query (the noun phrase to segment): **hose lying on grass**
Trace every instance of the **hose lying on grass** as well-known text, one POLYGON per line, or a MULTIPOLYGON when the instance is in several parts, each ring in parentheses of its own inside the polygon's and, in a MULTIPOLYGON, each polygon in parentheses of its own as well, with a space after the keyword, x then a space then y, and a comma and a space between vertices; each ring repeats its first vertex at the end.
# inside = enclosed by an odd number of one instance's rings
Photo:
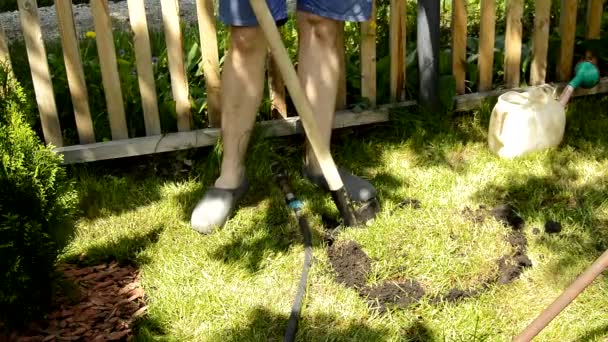
POLYGON ((284 194, 287 205, 293 210, 298 221, 301 233, 303 235, 305 254, 303 268, 296 296, 292 308, 285 334, 284 341, 294 341, 298 326, 304 292, 306 287, 308 273, 312 259, 312 242, 310 226, 307 219, 302 211, 302 202, 296 198, 291 189, 286 173, 275 164, 273 167, 275 175, 275 179, 284 194))

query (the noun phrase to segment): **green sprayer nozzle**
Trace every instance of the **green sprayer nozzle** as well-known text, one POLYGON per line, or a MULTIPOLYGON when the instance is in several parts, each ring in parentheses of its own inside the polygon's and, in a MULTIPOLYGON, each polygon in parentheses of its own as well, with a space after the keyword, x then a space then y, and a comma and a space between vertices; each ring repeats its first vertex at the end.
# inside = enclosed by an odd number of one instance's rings
POLYGON ((572 94, 576 88, 584 88, 588 89, 593 87, 599 83, 600 75, 599 69, 592 63, 588 61, 582 61, 577 64, 575 68, 575 76, 568 84, 563 91, 560 97, 559 102, 565 107, 572 95, 572 94))
POLYGON ((577 64, 575 68, 575 77, 570 81, 569 85, 575 89, 580 87, 585 88, 591 88, 599 83, 600 75, 598 68, 592 63, 587 61, 584 61, 577 64))

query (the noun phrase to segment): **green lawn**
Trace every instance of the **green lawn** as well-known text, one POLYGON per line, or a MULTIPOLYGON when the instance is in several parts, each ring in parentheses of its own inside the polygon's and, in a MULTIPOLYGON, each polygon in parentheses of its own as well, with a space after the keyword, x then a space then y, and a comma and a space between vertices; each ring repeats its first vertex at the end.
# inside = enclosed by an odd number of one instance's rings
MULTIPOLYGON (((81 259, 93 263, 109 259, 134 262, 142 270, 142 282, 149 304, 148 315, 137 324, 138 340, 199 341, 251 341, 282 340, 299 277, 304 253, 299 229, 270 175, 269 162, 279 159, 289 167, 293 189, 303 201, 314 232, 314 261, 310 275, 298 336, 301 341, 427 341, 506 341, 519 332, 608 247, 608 175, 608 96, 579 98, 569 107, 566 137, 560 148, 509 161, 500 159, 488 152, 485 135, 492 104, 474 112, 456 116, 412 111, 395 111, 393 121, 384 124, 336 132, 333 149, 336 162, 372 180, 378 189, 383 211, 368 228, 344 230, 335 241, 356 240, 372 261, 366 284, 372 286, 393 279, 416 279, 428 295, 415 304, 378 313, 354 290, 336 282, 323 237, 324 226, 339 217, 330 196, 314 188, 300 177, 301 137, 254 141, 251 148, 249 172, 254 187, 226 228, 206 237, 189 229, 189 212, 218 173, 219 148, 84 165, 71 168, 80 192, 82 213, 75 227, 74 237, 62 255, 62 261, 81 259), (497 273, 496 260, 513 249, 505 239, 510 231, 493 218, 477 223, 461 213, 467 206, 473 210, 484 204, 489 208, 510 202, 525 221, 524 234, 528 242, 527 253, 532 263, 517 280, 505 285, 491 285, 476 296, 451 303, 433 303, 430 298, 454 288, 474 288, 483 280, 497 273), (543 232, 547 220, 559 221, 564 229, 558 235, 543 232), (406 198, 420 200, 420 209, 397 206, 406 198), (194 160, 193 168, 187 168, 182 159, 194 160)), ((541 341, 601 340, 608 336, 608 281, 602 276, 539 335, 541 341)))

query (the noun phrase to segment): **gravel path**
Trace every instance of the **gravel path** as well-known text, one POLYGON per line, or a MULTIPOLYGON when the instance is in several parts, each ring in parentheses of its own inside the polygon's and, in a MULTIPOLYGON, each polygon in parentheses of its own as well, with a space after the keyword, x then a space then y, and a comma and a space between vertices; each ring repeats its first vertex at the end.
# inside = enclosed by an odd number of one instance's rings
MULTIPOLYGON (((53 6, 39 8, 39 14, 43 38, 45 41, 49 41, 59 39, 58 27, 55 6, 53 6)), ((88 4, 73 5, 73 11, 77 34, 81 37, 88 31, 93 31, 94 28, 92 15, 88 4)), ((1 13, 0 20, 9 41, 18 40, 22 40, 22 31, 18 11, 1 13)), ((113 28, 123 30, 129 27, 128 19, 129 15, 126 1, 116 2, 110 2, 108 4, 113 24, 113 28)), ((162 30, 162 20, 160 0, 146 0, 145 4, 148 23, 150 30, 162 30)), ((195 0, 179 0, 180 13, 181 19, 189 23, 196 23, 196 11, 195 0)))
MULTIPOLYGON (((52 6, 39 8, 39 14, 44 41, 49 41, 59 39, 55 5, 52 6)), ((0 13, 0 24, 4 28, 8 41, 18 40, 22 40, 22 33, 18 11, 10 12, 0 13)), ((73 10, 77 33, 81 37, 88 31, 92 31, 94 27, 90 9, 88 4, 73 5, 73 10)), ((113 21, 113 28, 123 30, 129 27, 128 20, 128 9, 126 1, 115 2, 109 1, 109 5, 110 15, 113 21)), ((159 0, 145 0, 146 11, 149 29, 156 31, 162 30, 162 23, 161 6, 159 0)), ((195 0, 179 0, 179 4, 181 20, 188 23, 196 25, 196 4, 195 0)), ((292 10, 296 0, 287 0, 292 10)), ((218 3, 216 0, 216 8, 218 3)))

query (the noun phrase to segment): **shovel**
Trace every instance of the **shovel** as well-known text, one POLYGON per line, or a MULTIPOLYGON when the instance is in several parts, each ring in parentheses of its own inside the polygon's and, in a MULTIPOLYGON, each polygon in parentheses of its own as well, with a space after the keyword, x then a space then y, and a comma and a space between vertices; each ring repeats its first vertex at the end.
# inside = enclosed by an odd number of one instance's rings
POLYGON ((250 0, 251 6, 269 45, 272 54, 283 78, 286 86, 302 122, 305 133, 310 143, 313 152, 319 162, 322 173, 328 185, 332 198, 340 213, 345 226, 355 226, 371 218, 370 210, 366 206, 357 211, 353 207, 352 202, 346 190, 328 147, 323 144, 311 106, 301 86, 298 76, 285 47, 274 19, 265 0, 250 0))
POLYGON ((608 268, 608 250, 607 250, 590 266, 558 297, 532 322, 517 336, 512 340, 515 342, 526 342, 531 340, 536 336, 582 292, 605 270, 608 268))

